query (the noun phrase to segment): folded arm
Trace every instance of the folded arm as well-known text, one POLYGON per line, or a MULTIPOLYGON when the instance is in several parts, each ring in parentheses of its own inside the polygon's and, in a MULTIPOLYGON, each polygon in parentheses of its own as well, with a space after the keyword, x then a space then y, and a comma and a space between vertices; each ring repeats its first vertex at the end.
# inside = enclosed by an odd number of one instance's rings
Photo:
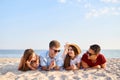
POLYGON ((106 66, 105 62, 104 64, 103 64, 91 67, 85 62, 82 60, 81 64, 82 62, 82 67, 85 68, 105 68, 106 66))

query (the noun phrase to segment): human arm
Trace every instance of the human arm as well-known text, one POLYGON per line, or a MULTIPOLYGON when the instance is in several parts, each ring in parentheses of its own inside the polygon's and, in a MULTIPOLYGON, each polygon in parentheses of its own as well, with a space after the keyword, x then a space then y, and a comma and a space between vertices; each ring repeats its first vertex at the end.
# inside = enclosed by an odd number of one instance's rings
POLYGON ((73 70, 74 68, 74 66, 72 65, 65 68, 67 70, 73 70))
POLYGON ((94 66, 91 68, 97 68, 97 69, 101 68, 105 69, 106 68, 106 64, 105 63, 100 65, 94 66))
POLYGON ((101 68, 105 68, 106 66, 106 64, 105 63, 100 65, 92 66, 94 67, 89 67, 87 63, 83 61, 82 62, 82 67, 85 68, 97 68, 97 69, 101 68))
POLYGON ((77 63, 77 68, 79 69, 81 65, 81 63, 77 63))
POLYGON ((40 64, 40 56, 37 55, 37 59, 36 62, 37 68, 40 64))
MULTIPOLYGON (((27 59, 26 63, 28 67, 32 70, 36 70, 37 68, 32 66, 31 61, 32 60, 28 61, 27 59)), ((36 63, 35 62, 35 64, 36 64, 36 63)))
POLYGON ((60 66, 56 65, 56 62, 53 60, 50 64, 48 68, 48 70, 54 69, 55 70, 60 70, 60 66))
POLYGON ((82 59, 81 63, 83 68, 89 68, 88 64, 84 61, 82 59))
POLYGON ((42 71, 43 70, 48 70, 47 59, 46 57, 40 56, 40 62, 42 71))
POLYGON ((100 54, 98 58, 99 58, 99 65, 92 67, 95 68, 104 68, 105 70, 106 66, 106 57, 105 59, 104 55, 100 54))
POLYGON ((105 57, 103 55, 102 57, 102 61, 101 68, 105 68, 104 69, 106 68, 106 63, 107 61, 105 57))
POLYGON ((101 68, 101 66, 100 65, 94 66, 92 67, 88 66, 88 64, 82 60, 82 67, 85 68, 101 68))
POLYGON ((68 70, 76 70, 80 68, 80 62, 79 62, 76 64, 72 63, 72 64, 64 69, 68 70))
POLYGON ((55 70, 60 70, 60 67, 59 66, 55 66, 54 69, 55 70))
POLYGON ((54 64, 55 62, 54 70, 59 70, 63 67, 64 61, 63 62, 64 59, 60 56, 58 56, 56 60, 55 58, 54 64))
POLYGON ((46 66, 42 66, 42 70, 49 70, 53 69, 58 70, 59 69, 58 65, 57 67, 54 61, 52 61, 48 67, 46 66))
POLYGON ((68 52, 68 48, 69 44, 67 42, 64 46, 63 56, 62 54, 63 60, 68 52))
POLYGON ((105 70, 106 66, 106 63, 102 64, 101 63, 101 68, 104 68, 105 70))
POLYGON ((71 65, 65 68, 67 70, 75 70, 80 69, 76 66, 78 65, 71 65))
POLYGON ((82 62, 82 67, 85 68, 100 68, 100 65, 95 66, 91 67, 89 67, 87 63, 83 61, 82 62))
POLYGON ((42 66, 41 69, 44 70, 48 70, 46 66, 42 66))

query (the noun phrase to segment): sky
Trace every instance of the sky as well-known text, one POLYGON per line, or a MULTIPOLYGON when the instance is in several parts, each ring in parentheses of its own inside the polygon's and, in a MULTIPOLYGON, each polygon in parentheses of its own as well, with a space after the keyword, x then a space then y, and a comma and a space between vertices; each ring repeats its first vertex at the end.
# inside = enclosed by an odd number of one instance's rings
POLYGON ((94 44, 98 44, 100 45, 102 49, 120 49, 120 0, 0 0, 0 49, 25 49, 29 48, 38 49, 48 49, 49 42, 52 40, 57 40, 61 43, 61 47, 63 50, 65 42, 74 43, 78 45, 79 45, 81 49, 88 49, 90 45, 94 44))

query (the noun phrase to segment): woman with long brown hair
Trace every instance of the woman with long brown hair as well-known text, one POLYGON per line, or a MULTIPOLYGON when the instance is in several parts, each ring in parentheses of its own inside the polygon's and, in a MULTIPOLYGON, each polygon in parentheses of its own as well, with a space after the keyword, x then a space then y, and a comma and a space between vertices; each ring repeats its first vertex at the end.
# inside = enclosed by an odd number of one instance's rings
POLYGON ((36 70, 39 66, 40 62, 39 64, 40 60, 39 62, 40 58, 37 54, 36 55, 33 49, 26 49, 24 52, 24 53, 22 57, 19 65, 18 70, 24 71, 31 70, 36 70))
POLYGON ((79 54, 81 53, 81 50, 78 45, 74 44, 66 44, 67 47, 65 47, 64 52, 65 57, 64 62, 64 68, 67 70, 72 70, 79 69, 80 68, 80 64, 81 58, 79 54))

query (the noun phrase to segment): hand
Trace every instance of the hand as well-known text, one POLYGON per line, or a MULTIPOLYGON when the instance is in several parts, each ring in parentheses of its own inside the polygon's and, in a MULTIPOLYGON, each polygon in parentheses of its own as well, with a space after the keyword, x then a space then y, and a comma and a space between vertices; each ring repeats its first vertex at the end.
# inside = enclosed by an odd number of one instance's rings
POLYGON ((92 67, 94 68, 98 68, 98 69, 102 67, 99 65, 92 67))
POLYGON ((31 61, 29 61, 27 60, 26 64, 29 65, 30 65, 31 61))
POLYGON ((64 46, 64 51, 62 57, 65 58, 65 57, 68 52, 69 43, 67 42, 64 46))
POLYGON ((49 70, 54 68, 56 65, 55 61, 54 60, 52 61, 51 62, 48 68, 49 70))
POLYGON ((71 65, 71 69, 73 70, 78 69, 76 65, 72 64, 74 65, 71 65))
POLYGON ((64 46, 64 49, 68 49, 69 45, 69 43, 67 41, 64 46))
POLYGON ((71 70, 74 70, 74 65, 72 65, 70 66, 71 70))
POLYGON ((35 62, 31 64, 32 67, 36 69, 38 68, 39 64, 38 64, 35 62))
POLYGON ((55 70, 60 70, 60 67, 59 66, 55 66, 54 69, 55 70))
POLYGON ((26 63, 28 67, 32 70, 36 70, 37 69, 31 66, 31 61, 28 61, 28 59, 26 63))

